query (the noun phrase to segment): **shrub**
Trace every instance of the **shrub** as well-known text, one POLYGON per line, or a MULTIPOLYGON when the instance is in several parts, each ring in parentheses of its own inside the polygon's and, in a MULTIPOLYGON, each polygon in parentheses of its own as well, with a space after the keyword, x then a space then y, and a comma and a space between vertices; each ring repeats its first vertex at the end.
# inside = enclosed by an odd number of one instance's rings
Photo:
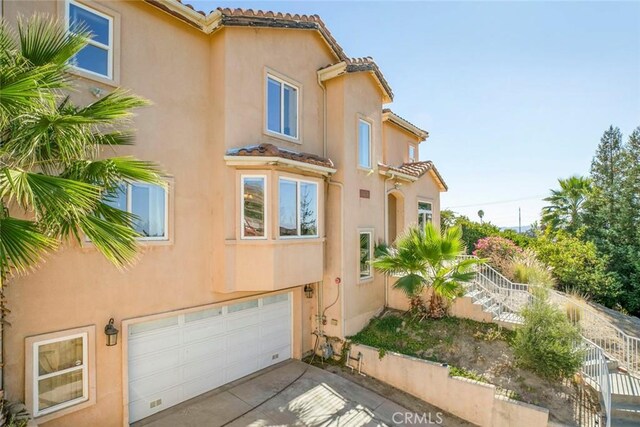
POLYGON ((600 254, 593 243, 580 240, 579 236, 572 236, 564 232, 560 232, 552 236, 545 235, 538 238, 534 246, 538 259, 551 267, 553 275, 560 290, 576 292, 584 295, 591 299, 609 306, 613 306, 620 292, 620 285, 613 274, 607 272, 607 258, 600 254))
POLYGON ((479 223, 472 221, 465 217, 458 217, 455 224, 462 228, 462 239, 466 248, 467 253, 472 253, 477 242, 481 239, 492 236, 496 236, 500 234, 500 229, 496 226, 489 223, 479 223))
POLYGON ((512 278, 515 282, 538 285, 548 286, 552 286, 555 282, 551 269, 537 259, 535 252, 529 249, 528 249, 513 258, 511 270, 512 272, 512 278))
POLYGON ((13 427, 26 427, 29 422, 30 416, 24 404, 20 402, 12 402, 5 400, 0 400, 0 426, 13 427))
POLYGON ((513 260, 515 256, 522 253, 522 249, 518 248, 512 241, 498 236, 492 236, 490 237, 482 238, 476 243, 474 252, 472 254, 480 258, 487 258, 492 266, 508 277, 512 277, 513 260))
POLYGON ((547 301, 547 291, 538 289, 535 293, 532 302, 521 311, 525 323, 517 330, 513 344, 516 360, 519 365, 549 379, 559 379, 572 377, 579 369, 583 359, 583 351, 576 345, 582 341, 579 331, 569 320, 564 312, 547 301))

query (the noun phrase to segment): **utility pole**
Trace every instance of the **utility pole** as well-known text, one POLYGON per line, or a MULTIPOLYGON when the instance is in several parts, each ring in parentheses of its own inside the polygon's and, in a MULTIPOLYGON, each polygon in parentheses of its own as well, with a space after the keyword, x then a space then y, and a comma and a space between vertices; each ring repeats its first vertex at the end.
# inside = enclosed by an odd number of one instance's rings
POLYGON ((522 230, 521 232, 521 209, 519 206, 518 211, 519 223, 518 227, 518 231, 521 235, 522 230))

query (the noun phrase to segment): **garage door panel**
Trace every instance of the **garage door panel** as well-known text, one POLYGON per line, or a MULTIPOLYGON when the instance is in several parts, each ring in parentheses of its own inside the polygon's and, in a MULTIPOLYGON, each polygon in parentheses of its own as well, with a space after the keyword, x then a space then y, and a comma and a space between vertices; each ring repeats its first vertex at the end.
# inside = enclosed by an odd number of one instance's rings
POLYGON ((176 404, 243 377, 263 368, 291 358, 292 320, 289 294, 279 294, 220 307, 190 312, 172 317, 129 326, 128 359, 130 422, 139 420, 176 404))
POLYGON ((163 390, 178 386, 180 384, 181 376, 181 368, 175 368, 163 372, 163 375, 150 375, 130 382, 129 389, 129 398, 131 401, 135 401, 163 390))
POLYGON ((147 357, 130 360, 129 365, 129 378, 133 380, 157 373, 162 373, 173 368, 180 366, 181 356, 181 349, 177 347, 172 350, 147 356, 147 357))

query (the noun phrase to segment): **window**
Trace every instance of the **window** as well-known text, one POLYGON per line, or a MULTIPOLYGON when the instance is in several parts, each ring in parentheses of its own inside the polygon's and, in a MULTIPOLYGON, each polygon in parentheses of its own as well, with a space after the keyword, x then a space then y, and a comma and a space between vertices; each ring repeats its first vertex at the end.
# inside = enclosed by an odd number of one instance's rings
POLYGON ((75 67, 86 72, 111 79, 113 74, 113 18, 107 15, 90 8, 83 4, 70 0, 67 3, 67 15, 68 31, 75 32, 81 29, 86 31, 90 31, 92 36, 87 45, 73 57, 73 62, 75 67))
POLYGON ((160 186, 151 184, 138 183, 122 184, 115 193, 107 196, 104 203, 120 210, 134 214, 136 217, 133 224, 135 231, 141 235, 140 240, 166 240, 168 237, 167 213, 168 209, 168 201, 166 190, 160 186))
POLYGON ((272 76, 267 76, 267 103, 266 114, 267 128, 269 131, 297 139, 298 137, 298 89, 282 80, 272 76))
POLYGON ((408 161, 411 162, 416 162, 417 160, 416 152, 416 148, 414 145, 410 144, 409 147, 409 157, 408 161))
POLYGON ((318 187, 317 183, 305 181, 281 178, 279 182, 279 235, 282 237, 318 237, 318 187))
POLYGON ((359 250, 360 258, 360 271, 359 275, 360 279, 367 279, 373 277, 371 264, 370 263, 373 257, 373 231, 360 231, 359 235, 360 237, 360 252, 359 250))
POLYGON ((33 353, 33 415, 37 417, 89 400, 88 349, 88 332, 83 332, 77 334, 36 342, 32 345, 33 353))
POLYGON ((358 166, 369 169, 371 168, 371 124, 364 120, 359 119, 358 132, 358 166))
POLYGON ((428 202, 418 202, 418 225, 420 229, 424 228, 427 222, 432 222, 432 204, 428 202))
POLYGON ((242 238, 266 238, 265 224, 266 210, 265 200, 266 186, 266 176, 242 176, 242 219, 241 234, 242 238))

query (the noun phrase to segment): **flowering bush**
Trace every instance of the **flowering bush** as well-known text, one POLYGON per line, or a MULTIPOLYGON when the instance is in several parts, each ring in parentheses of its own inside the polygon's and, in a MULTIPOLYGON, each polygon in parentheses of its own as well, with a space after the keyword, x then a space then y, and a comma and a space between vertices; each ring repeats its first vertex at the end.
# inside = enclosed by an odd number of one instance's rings
POLYGON ((481 239, 477 241, 473 255, 482 258, 487 258, 490 264, 504 275, 510 278, 513 278, 513 258, 522 253, 522 249, 515 245, 511 240, 496 236, 489 236, 481 239))

